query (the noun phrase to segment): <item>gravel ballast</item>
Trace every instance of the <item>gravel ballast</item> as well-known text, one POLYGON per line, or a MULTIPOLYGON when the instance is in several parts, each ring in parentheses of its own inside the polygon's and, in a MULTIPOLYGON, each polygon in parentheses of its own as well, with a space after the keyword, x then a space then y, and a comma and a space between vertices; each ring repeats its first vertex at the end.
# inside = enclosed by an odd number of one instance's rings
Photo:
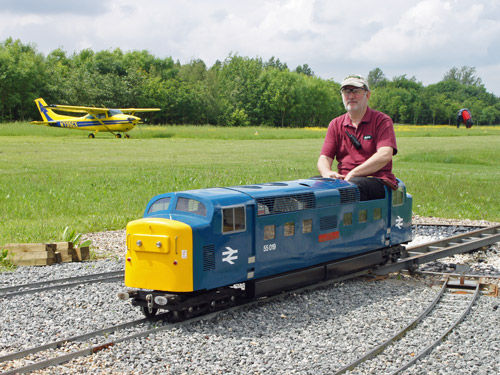
MULTIPOLYGON (((376 281, 352 280, 315 290, 289 295, 285 298, 230 312, 222 313, 215 318, 194 323, 116 345, 89 356, 35 373, 66 374, 92 373, 101 374, 330 374, 374 347, 412 321, 435 296, 438 289, 431 288, 429 278, 414 278, 398 275, 388 279, 376 281)), ((0 299, 0 355, 102 328, 115 324, 142 318, 139 309, 117 299, 115 294, 126 289, 122 283, 98 283, 78 287, 0 299)), ((403 373, 408 374, 500 374, 500 302, 498 297, 479 297, 467 319, 433 352, 403 373)), ((82 263, 70 263, 45 267, 20 267, 14 272, 0 274, 0 287, 44 280, 123 269, 123 230, 107 234, 92 234, 98 254, 107 254, 109 259, 82 263)), ((470 264, 471 272, 488 272, 492 279, 500 277, 499 249, 497 244, 485 251, 457 256, 422 266, 428 270, 444 269, 453 270, 454 264, 470 264)), ((414 243, 426 242, 470 230, 457 224, 449 227, 416 227, 414 243)), ((354 371, 353 374, 371 373, 354 371)))

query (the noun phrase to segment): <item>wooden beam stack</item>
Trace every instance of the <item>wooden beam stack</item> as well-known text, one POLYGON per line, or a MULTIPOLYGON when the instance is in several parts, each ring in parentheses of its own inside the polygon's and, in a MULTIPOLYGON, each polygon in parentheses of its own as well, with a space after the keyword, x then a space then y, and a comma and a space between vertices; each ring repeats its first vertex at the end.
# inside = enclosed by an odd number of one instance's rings
POLYGON ((0 246, 0 249, 7 249, 11 257, 12 262, 16 265, 21 266, 42 266, 74 261, 84 261, 90 259, 89 247, 75 248, 74 247, 72 242, 58 242, 45 244, 41 243, 7 244, 3 246, 0 246))

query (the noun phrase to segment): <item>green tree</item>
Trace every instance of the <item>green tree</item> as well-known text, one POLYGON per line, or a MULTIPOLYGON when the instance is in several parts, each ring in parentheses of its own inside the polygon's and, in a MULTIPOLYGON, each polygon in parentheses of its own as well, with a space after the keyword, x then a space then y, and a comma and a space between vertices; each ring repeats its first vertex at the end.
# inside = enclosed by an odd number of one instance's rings
POLYGON ((387 80, 383 72, 380 68, 376 68, 369 72, 369 73, 367 77, 367 80, 371 90, 372 90, 378 87, 383 86, 387 83, 387 80))
POLYGON ((444 75, 443 79, 444 81, 449 80, 455 81, 460 83, 464 85, 475 86, 480 86, 482 83, 482 79, 476 76, 476 67, 462 66, 461 68, 453 67, 444 75))
POLYGON ((36 116, 36 108, 32 101, 39 96, 47 82, 47 72, 43 56, 37 52, 34 46, 22 44, 20 40, 15 40, 8 38, 4 43, 0 44, 0 119, 10 121, 19 120, 23 121, 36 116))
POLYGON ((314 75, 314 73, 307 63, 296 67, 295 72, 299 74, 303 74, 307 76, 313 77, 314 75))

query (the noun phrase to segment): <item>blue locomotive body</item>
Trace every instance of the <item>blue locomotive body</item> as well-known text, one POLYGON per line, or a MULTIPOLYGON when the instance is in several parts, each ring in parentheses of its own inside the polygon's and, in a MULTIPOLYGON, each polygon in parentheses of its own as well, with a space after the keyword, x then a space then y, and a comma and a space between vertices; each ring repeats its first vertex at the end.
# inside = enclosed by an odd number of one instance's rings
MULTIPOLYGON (((213 188, 162 194, 155 197, 148 203, 143 219, 130 223, 127 229, 127 257, 125 282, 128 287, 173 293, 210 290, 238 283, 251 283, 300 270, 309 269, 338 260, 354 258, 399 245, 411 241, 412 198, 401 181, 397 190, 386 189, 385 199, 360 201, 358 186, 342 180, 313 178, 302 180, 220 188, 213 188), (176 225, 180 223, 189 230, 177 233, 176 225)), ((377 257, 367 258, 367 262, 380 262, 384 255, 379 251, 377 257)))

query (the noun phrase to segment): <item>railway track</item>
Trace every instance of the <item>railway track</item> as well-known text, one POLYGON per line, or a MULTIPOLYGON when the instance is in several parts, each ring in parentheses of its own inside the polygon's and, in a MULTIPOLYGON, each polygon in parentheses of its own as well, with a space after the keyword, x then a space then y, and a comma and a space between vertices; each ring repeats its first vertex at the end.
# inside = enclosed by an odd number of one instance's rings
POLYGON ((461 280, 457 282, 446 278, 440 291, 435 298, 422 312, 415 320, 381 344, 361 357, 336 371, 334 375, 348 374, 356 370, 366 373, 388 374, 395 375, 405 370, 429 353, 446 338, 457 325, 462 322, 470 311, 474 303, 479 296, 481 283, 479 279, 465 283, 461 280), (411 335, 420 339, 418 346, 408 344, 405 338, 411 335))
POLYGON ((407 247, 402 257, 393 263, 381 266, 373 270, 373 273, 379 275, 385 275, 389 273, 403 270, 416 271, 419 265, 439 259, 479 249, 493 244, 500 241, 500 225, 495 225, 435 241, 415 246, 407 247))
POLYGON ((78 357, 92 354, 98 351, 111 346, 120 341, 117 340, 104 342, 98 345, 92 345, 91 341, 100 336, 105 337, 111 334, 143 325, 147 325, 152 322, 144 318, 99 330, 81 335, 70 337, 28 349, 16 352, 0 357, 0 362, 1 374, 10 374, 25 373, 45 368, 66 362, 78 357), (67 353, 68 349, 75 345, 86 348, 67 353), (52 358, 43 359, 43 352, 46 352, 47 358, 52 354, 52 358))
MULTIPOLYGON (((184 326, 202 320, 210 320, 221 314, 257 305, 263 302, 263 300, 243 301, 234 306, 178 322, 169 322, 172 314, 169 312, 157 315, 153 318, 145 318, 91 332, 85 334, 56 341, 17 352, 0 357, 0 375, 6 375, 26 373, 65 363, 80 357, 88 356, 111 347, 122 342, 144 337, 161 332, 184 326), (124 330, 139 329, 137 332, 129 333, 125 332, 121 337, 110 339, 106 337, 124 330), (92 340, 101 337, 101 343, 92 345, 92 340), (140 329, 141 325, 145 325, 144 329, 140 329), (149 328, 152 324, 157 326, 149 328)), ((300 293, 304 291, 322 287, 330 284, 366 274, 366 270, 355 274, 347 275, 322 283, 301 288, 282 294, 272 296, 265 298, 266 302, 284 298, 291 293, 300 293)))
POLYGON ((89 284, 99 282, 111 282, 123 280, 124 275, 124 271, 115 271, 113 272, 109 272, 85 275, 59 279, 50 280, 32 283, 17 285, 8 287, 0 288, 0 298, 6 298, 19 295, 35 293, 50 290, 61 289, 76 286, 84 283, 89 284))
MULTIPOLYGON (((159 326, 151 328, 151 320, 142 319, 103 329, 81 335, 60 340, 0 357, 0 368, 1 374, 25 373, 64 363, 79 357, 87 356, 125 341, 147 336, 201 320, 207 320, 216 317, 221 311, 217 311, 180 322, 167 324, 159 323, 164 319, 168 319, 168 313, 156 316, 152 321, 159 326), (121 331, 119 337, 110 340, 109 335, 114 335, 121 331)), ((360 276, 372 274, 385 274, 406 269, 415 270, 420 264, 443 257, 476 249, 500 241, 500 226, 482 229, 446 239, 408 248, 402 258, 394 263, 371 270, 363 270, 317 284, 301 288, 288 293, 299 293, 360 276)), ((22 293, 33 293, 44 290, 70 287, 85 282, 99 282, 123 279, 123 271, 62 279, 38 283, 21 285, 14 287, 0 289, 0 299, 22 293)), ((262 303, 262 300, 241 303, 222 312, 226 312, 262 303)), ((266 301, 282 298, 288 294, 282 294, 265 298, 266 301)), ((443 301, 450 295, 443 293, 443 301)), ((425 348, 424 354, 432 349, 425 348)), ((448 282, 444 290, 449 289, 448 282)))

